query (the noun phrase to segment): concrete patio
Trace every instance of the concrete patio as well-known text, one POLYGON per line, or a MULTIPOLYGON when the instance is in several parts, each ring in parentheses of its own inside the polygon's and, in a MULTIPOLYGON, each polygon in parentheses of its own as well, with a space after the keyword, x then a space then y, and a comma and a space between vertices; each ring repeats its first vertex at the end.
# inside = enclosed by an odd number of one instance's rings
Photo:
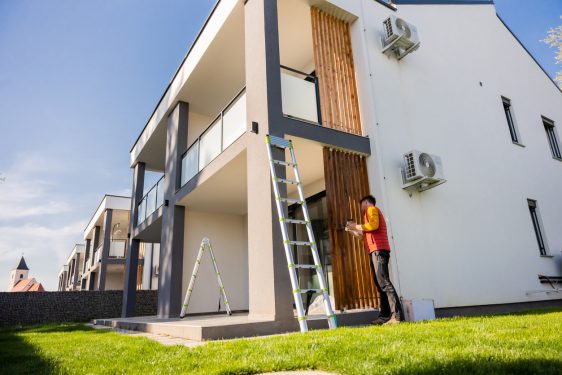
MULTIPOLYGON (((299 331, 296 319, 281 321, 251 318, 247 313, 236 313, 231 316, 221 314, 217 315, 188 316, 183 319, 176 318, 166 319, 160 319, 155 316, 125 318, 97 319, 93 320, 93 324, 126 330, 137 331, 199 341, 260 336, 299 331)), ((378 310, 357 310, 337 314, 338 326, 357 326, 369 324, 378 316, 378 310)), ((312 329, 320 329, 327 328, 327 321, 310 321, 308 326, 312 329)))

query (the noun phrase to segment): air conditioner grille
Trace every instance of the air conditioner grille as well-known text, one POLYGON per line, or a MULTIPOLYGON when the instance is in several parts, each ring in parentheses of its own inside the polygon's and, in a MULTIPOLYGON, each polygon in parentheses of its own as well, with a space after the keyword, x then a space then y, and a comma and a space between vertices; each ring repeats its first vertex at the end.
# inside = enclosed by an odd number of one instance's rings
POLYGON ((393 19, 389 18, 384 21, 384 26, 386 34, 386 37, 387 39, 394 35, 392 25, 392 20, 393 19))
POLYGON ((406 168, 405 175, 406 173, 406 179, 410 179, 416 176, 416 171, 414 158, 414 154, 413 153, 409 153, 404 156, 405 160, 406 168))

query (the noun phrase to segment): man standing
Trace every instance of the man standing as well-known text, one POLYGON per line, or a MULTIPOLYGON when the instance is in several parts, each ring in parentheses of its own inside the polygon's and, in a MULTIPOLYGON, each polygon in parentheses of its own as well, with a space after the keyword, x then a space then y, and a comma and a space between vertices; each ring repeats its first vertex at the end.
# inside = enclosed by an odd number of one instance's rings
POLYGON ((369 195, 361 199, 360 203, 364 224, 360 225, 351 221, 347 223, 346 230, 357 236, 363 236, 365 248, 365 251, 370 255, 371 265, 374 276, 374 281, 380 296, 380 316, 372 323, 377 324, 396 324, 403 321, 401 305, 398 296, 394 287, 390 280, 388 267, 390 256, 390 248, 384 215, 376 205, 376 200, 374 196, 369 195))

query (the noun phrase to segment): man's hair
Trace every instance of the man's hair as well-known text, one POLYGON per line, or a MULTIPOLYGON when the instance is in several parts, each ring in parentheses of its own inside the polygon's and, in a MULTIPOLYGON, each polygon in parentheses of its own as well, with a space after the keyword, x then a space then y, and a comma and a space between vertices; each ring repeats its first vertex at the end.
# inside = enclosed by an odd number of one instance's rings
POLYGON ((376 205, 376 199, 375 197, 371 195, 368 195, 361 198, 360 203, 366 201, 374 205, 376 205))

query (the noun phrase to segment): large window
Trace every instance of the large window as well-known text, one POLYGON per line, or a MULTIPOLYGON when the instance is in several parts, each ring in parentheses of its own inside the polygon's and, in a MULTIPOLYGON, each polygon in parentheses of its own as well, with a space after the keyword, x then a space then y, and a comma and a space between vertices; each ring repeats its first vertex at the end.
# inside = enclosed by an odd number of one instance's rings
POLYGON ((517 129, 511 103, 511 100, 505 97, 502 97, 503 106, 506 117, 507 122, 511 137, 513 143, 520 144, 520 138, 517 129))
POLYGON ((542 227, 538 210, 537 203, 535 200, 528 199, 528 205, 537 241, 541 257, 542 256, 546 256, 547 254, 546 244, 543 233, 542 227))
POLYGON ((557 139, 555 126, 553 121, 543 116, 542 119, 543 123, 547 136, 548 141, 550 146, 553 157, 557 159, 562 159, 562 155, 561 153, 559 144, 557 139))

